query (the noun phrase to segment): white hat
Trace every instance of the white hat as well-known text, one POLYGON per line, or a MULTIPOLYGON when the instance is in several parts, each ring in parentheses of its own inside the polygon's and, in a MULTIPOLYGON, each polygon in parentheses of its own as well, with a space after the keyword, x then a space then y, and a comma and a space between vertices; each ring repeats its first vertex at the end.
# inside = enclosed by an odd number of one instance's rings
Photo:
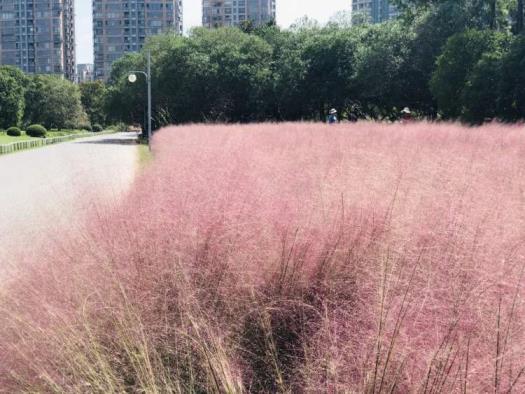
POLYGON ((411 114, 411 112, 409 108, 407 107, 405 107, 401 112, 401 113, 406 114, 411 114))
POLYGON ((332 114, 336 114, 337 112, 337 110, 335 109, 331 109, 329 113, 332 114))

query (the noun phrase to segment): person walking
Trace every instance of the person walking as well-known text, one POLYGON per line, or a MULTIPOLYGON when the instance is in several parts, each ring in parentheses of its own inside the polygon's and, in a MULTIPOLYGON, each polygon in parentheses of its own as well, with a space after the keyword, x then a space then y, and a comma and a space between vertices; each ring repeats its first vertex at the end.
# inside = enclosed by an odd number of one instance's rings
POLYGON ((335 124, 338 122, 337 111, 336 109, 331 109, 329 113, 328 120, 328 124, 335 124))

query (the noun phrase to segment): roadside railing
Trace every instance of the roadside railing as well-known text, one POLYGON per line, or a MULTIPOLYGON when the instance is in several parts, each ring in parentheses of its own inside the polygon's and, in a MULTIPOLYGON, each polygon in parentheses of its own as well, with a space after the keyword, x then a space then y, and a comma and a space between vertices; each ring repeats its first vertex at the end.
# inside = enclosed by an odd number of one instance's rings
POLYGON ((116 131, 106 131, 104 132, 96 132, 98 133, 91 132, 81 133, 58 137, 36 139, 20 141, 10 143, 6 144, 0 144, 0 155, 6 154, 28 149, 42 147, 49 145, 70 141, 75 139, 101 135, 108 134, 112 134, 116 131))

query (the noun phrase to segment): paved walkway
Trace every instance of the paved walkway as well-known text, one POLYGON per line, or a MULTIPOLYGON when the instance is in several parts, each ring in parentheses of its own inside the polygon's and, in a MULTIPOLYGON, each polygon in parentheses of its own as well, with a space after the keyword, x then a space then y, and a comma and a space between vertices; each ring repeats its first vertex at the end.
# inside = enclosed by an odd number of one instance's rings
POLYGON ((110 204, 123 195, 132 183, 137 169, 138 159, 138 150, 134 133, 119 133, 115 134, 87 138, 57 145, 0 156, 0 271, 6 260, 11 262, 21 248, 30 253, 36 239, 42 238, 43 233, 53 238, 59 228, 75 231, 76 223, 81 221, 93 198, 97 195, 97 201, 110 204))

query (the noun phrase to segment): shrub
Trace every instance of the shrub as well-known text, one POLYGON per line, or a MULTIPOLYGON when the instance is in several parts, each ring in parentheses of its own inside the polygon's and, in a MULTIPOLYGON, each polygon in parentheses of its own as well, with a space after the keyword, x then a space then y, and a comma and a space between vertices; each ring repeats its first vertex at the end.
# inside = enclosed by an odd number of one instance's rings
POLYGON ((82 123, 77 126, 77 127, 80 131, 81 130, 92 132, 93 131, 92 126, 88 123, 82 123))
POLYGON ((41 125, 35 124, 36 125, 31 125, 27 128, 26 133, 28 136, 35 137, 41 137, 39 138, 45 137, 47 133, 47 129, 41 125))
POLYGON ((70 130, 77 129, 78 127, 78 121, 76 120, 66 120, 62 126, 60 128, 61 130, 65 129, 70 130))
POLYGON ((22 131, 17 127, 9 127, 6 132, 8 136, 18 137, 22 135, 22 131))
POLYGON ((93 132, 101 132, 103 131, 103 127, 100 124, 96 123, 93 126, 93 132))
POLYGON ((128 130, 128 125, 122 122, 121 122, 119 123, 118 123, 109 127, 109 129, 118 132, 127 132, 128 130))

